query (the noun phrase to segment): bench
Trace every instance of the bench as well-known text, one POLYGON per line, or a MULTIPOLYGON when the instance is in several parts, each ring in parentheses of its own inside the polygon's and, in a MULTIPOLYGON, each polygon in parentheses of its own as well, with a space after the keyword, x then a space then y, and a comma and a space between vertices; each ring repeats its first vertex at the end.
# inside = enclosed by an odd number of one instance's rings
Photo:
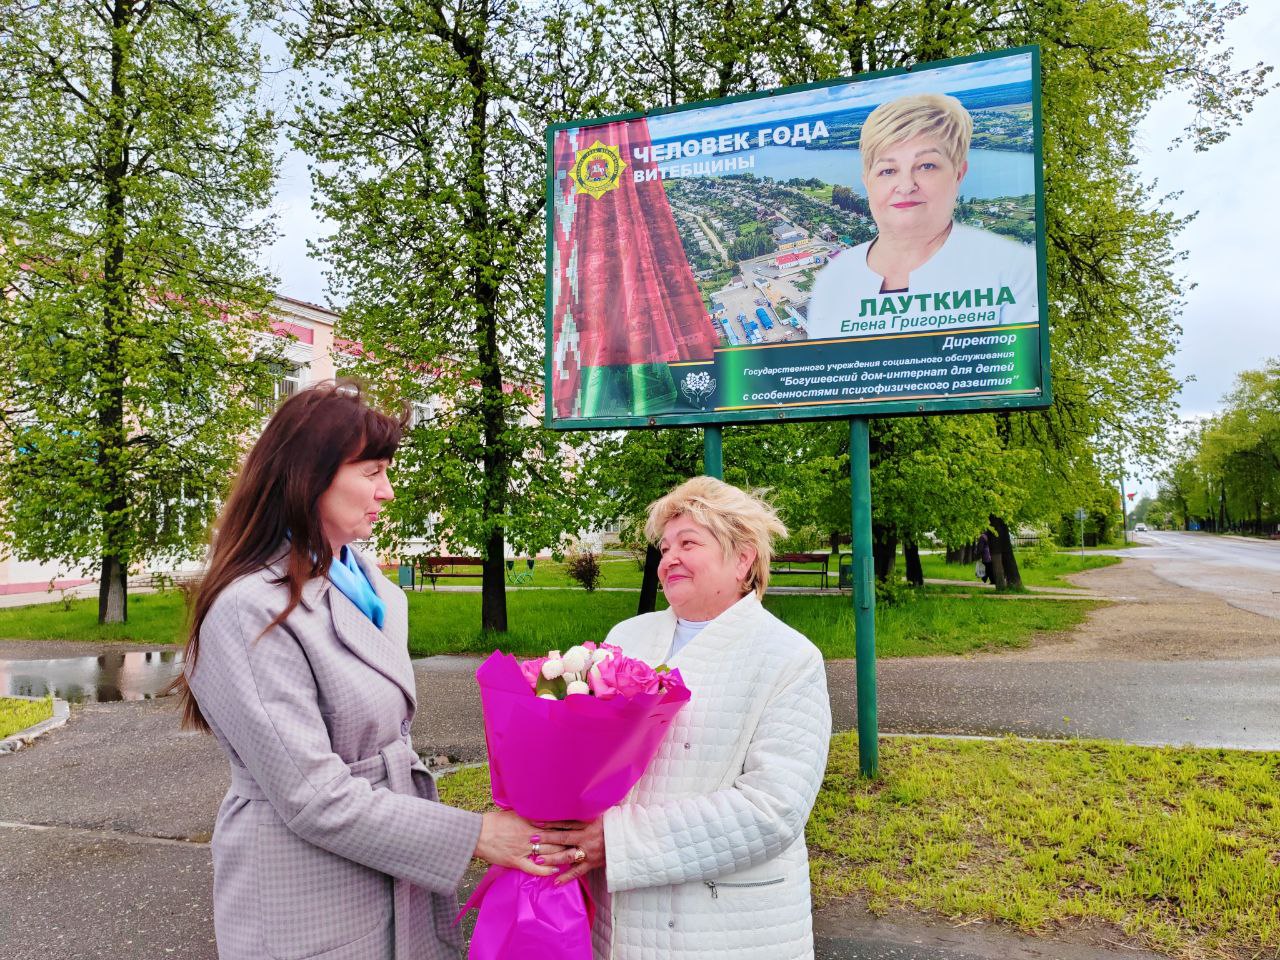
POLYGON ((825 589, 828 585, 828 569, 829 553, 785 553, 776 555, 771 559, 770 576, 787 575, 819 575, 821 579, 821 587, 825 589))
POLYGON ((423 557, 420 562, 424 579, 429 579, 434 590, 437 578, 472 578, 480 576, 482 571, 459 570, 458 567, 483 567, 484 559, 479 557, 458 556, 423 557))
POLYGON ((131 576, 128 581, 131 588, 151 589, 160 592, 177 588, 196 586, 203 577, 203 572, 176 572, 168 573, 153 571, 140 576, 131 576))

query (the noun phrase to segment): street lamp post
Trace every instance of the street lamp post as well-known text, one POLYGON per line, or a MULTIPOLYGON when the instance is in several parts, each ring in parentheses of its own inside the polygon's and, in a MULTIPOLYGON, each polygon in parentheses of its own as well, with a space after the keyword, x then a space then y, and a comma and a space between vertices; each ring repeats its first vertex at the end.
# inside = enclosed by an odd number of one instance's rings
POLYGON ((1128 543, 1127 533, 1128 531, 1127 524, 1127 516, 1126 497, 1124 485, 1124 473, 1122 467, 1120 475, 1120 486, 1122 514, 1122 542, 1126 547, 1128 543))

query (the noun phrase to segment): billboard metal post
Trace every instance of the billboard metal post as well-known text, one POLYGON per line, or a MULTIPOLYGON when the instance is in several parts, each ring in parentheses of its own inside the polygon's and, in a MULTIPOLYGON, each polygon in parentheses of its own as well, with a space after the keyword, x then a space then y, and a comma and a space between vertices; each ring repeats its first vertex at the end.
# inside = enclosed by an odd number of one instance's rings
POLYGON ((862 775, 869 778, 878 777, 878 737, 875 658, 875 584, 872 545, 869 439, 869 419, 864 417, 851 418, 850 451, 853 561, 854 565, 853 598, 855 613, 855 635, 857 714, 860 767, 862 775))
POLYGON ((722 435, 722 428, 717 425, 707 425, 704 429, 704 475, 723 480, 722 435))

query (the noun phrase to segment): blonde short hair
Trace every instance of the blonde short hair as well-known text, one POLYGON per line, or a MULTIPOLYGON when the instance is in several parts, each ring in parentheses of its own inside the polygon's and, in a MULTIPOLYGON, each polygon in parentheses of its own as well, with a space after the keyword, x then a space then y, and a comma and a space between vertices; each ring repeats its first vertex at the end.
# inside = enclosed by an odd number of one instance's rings
POLYGON ((971 116, 957 98, 942 94, 916 94, 879 104, 866 119, 861 130, 859 147, 861 154, 864 180, 881 153, 892 145, 926 135, 937 140, 943 152, 957 168, 966 160, 972 137, 973 124, 971 116))
POLYGON ((743 584, 744 594, 751 590, 763 597, 768 580, 774 538, 786 536, 787 530, 772 506, 759 496, 708 476, 699 476, 685 482, 649 506, 645 534, 650 542, 657 544, 667 524, 677 516, 685 515, 710 530, 728 559, 743 547, 755 548, 756 558, 743 584))

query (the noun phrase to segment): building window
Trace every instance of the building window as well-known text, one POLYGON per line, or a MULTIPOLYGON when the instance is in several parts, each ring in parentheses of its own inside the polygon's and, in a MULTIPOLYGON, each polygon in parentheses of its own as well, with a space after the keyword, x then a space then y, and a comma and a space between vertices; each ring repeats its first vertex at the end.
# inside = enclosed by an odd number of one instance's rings
POLYGON ((298 392, 302 387, 302 367, 286 363, 272 363, 269 367, 271 378, 271 393, 269 401, 264 406, 264 411, 270 412, 279 406, 284 400, 298 392))
POLYGON ((409 424, 409 428, 413 429, 421 425, 427 424, 432 418, 434 414, 434 406, 429 402, 425 402, 413 401, 411 405, 409 424))

